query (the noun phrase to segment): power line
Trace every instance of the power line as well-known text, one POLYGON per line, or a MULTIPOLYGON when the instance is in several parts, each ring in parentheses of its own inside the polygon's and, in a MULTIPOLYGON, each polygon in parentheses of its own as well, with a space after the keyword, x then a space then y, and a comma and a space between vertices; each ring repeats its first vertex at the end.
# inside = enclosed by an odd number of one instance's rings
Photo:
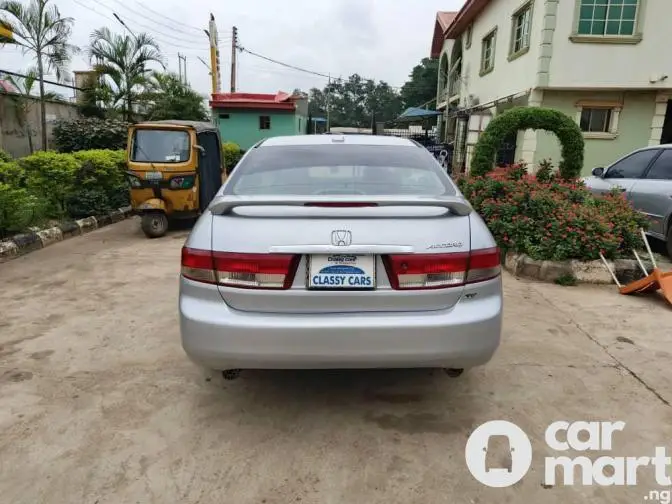
MULTIPOLYGON (((185 34, 189 37, 193 37, 194 35, 180 28, 176 28, 168 25, 160 21, 153 19, 148 18, 147 15, 141 13, 127 6, 127 4, 118 0, 111 0, 120 5, 124 9, 151 22, 161 26, 169 29, 169 30, 185 34)), ((177 37, 173 36, 179 40, 185 40, 185 39, 177 37)))
MULTIPOLYGON (((136 0, 135 3, 140 7, 145 10, 146 10, 154 15, 158 16, 167 20, 179 26, 183 26, 199 33, 199 35, 202 31, 202 28, 200 28, 190 25, 185 24, 179 21, 164 15, 148 7, 142 3, 136 0)), ((177 31, 182 31, 181 29, 177 31)))
MULTIPOLYGON (((340 82, 345 82, 345 79, 341 78, 330 77, 330 74, 310 70, 277 60, 273 58, 254 52, 239 45, 238 47, 240 51, 247 53, 251 55, 270 62, 276 64, 298 71, 328 79, 331 81, 340 82)), ((387 84, 392 89, 400 90, 402 86, 394 86, 387 84)), ((361 76, 365 80, 376 82, 376 79, 371 79, 361 76)))
MULTIPOLYGON (((43 79, 44 83, 58 86, 72 89, 82 91, 89 89, 90 88, 82 88, 75 86, 57 82, 49 80, 43 79)), ((0 69, 0 77, 4 74, 22 78, 28 78, 29 76, 19 73, 0 69)))
MULTIPOLYGON (((102 17, 111 21, 116 24, 118 21, 112 17, 100 12, 97 10, 83 3, 79 0, 72 0, 77 4, 86 9, 97 14, 102 17)), ((188 47, 182 46, 171 41, 167 41, 160 37, 156 37, 153 33, 152 36, 159 42, 173 46, 177 48, 183 48, 189 50, 197 50, 195 47, 188 47)), ((199 48, 198 50, 206 50, 203 48, 199 48)))
MULTIPOLYGON (((194 42, 190 40, 183 39, 174 35, 163 32, 153 27, 139 22, 132 17, 128 15, 124 14, 116 14, 120 17, 123 18, 125 22, 133 24, 161 35, 162 37, 166 37, 166 39, 172 41, 173 45, 177 46, 181 44, 188 44, 189 46, 193 46, 194 42), (176 45, 175 41, 180 42, 176 45)), ((108 9, 114 13, 113 9, 98 0, 93 0, 94 2, 107 9, 108 9)))

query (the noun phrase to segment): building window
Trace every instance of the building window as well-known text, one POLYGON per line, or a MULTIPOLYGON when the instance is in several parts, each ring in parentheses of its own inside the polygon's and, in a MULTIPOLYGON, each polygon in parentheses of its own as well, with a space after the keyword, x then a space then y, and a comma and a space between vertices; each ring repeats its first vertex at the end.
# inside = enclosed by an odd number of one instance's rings
POLYGON ((480 74, 483 75, 493 70, 495 62, 496 29, 496 28, 482 39, 482 48, 481 67, 480 74))
POLYGON ((466 49, 470 48, 472 42, 473 28, 473 23, 468 26, 468 27, 466 31, 465 38, 465 47, 466 49))
POLYGON ((598 36, 634 36, 640 0, 580 0, 579 7, 579 16, 577 32, 579 35, 598 36))
POLYGON ((271 128, 271 120, 270 116, 259 116, 259 129, 262 130, 270 130, 271 128))
POLYGON ((582 132, 595 133, 611 133, 612 108, 583 108, 581 114, 580 125, 582 132))
POLYGON ((615 139, 618 134, 618 125, 622 108, 622 104, 618 102, 577 102, 577 121, 585 138, 600 139, 615 139))
POLYGON ((219 117, 221 119, 229 119, 230 117, 230 115, 228 114, 220 114, 219 117))
POLYGON ((529 3, 514 13, 513 18, 511 54, 517 54, 529 48, 530 44, 530 38, 532 15, 532 4, 529 3))

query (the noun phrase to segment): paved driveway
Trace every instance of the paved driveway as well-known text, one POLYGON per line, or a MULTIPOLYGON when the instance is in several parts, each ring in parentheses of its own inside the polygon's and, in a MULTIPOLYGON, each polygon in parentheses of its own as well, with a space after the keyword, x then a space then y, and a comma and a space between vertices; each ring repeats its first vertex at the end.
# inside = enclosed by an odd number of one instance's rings
POLYGON ((503 346, 492 363, 455 379, 432 371, 248 372, 232 383, 211 379, 186 359, 180 347, 176 311, 179 252, 186 233, 178 232, 159 240, 146 240, 132 219, 0 265, 0 501, 10 503, 283 503, 355 503, 620 502, 643 502, 649 488, 655 488, 652 468, 640 469, 638 486, 625 488, 543 486, 543 456, 552 454, 542 441, 545 428, 554 420, 625 420, 625 431, 614 435, 614 456, 650 456, 656 446, 672 445, 672 390, 670 364, 672 311, 656 300, 619 297, 613 289, 532 284, 505 276, 506 316, 503 346), (531 472, 512 488, 492 489, 479 484, 466 469, 463 451, 469 434, 482 422, 503 418, 517 423, 532 439, 534 454, 531 472))

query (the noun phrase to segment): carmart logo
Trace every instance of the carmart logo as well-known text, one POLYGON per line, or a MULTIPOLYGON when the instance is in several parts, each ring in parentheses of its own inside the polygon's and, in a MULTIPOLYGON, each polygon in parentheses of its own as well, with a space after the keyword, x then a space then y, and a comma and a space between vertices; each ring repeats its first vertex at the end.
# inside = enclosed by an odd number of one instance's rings
POLYGON ((468 468, 472 475, 480 482, 490 487, 500 488, 510 486, 521 480, 529 470, 532 460, 532 448, 530 440, 523 430, 513 423, 501 420, 487 422, 480 426, 472 433, 467 442, 465 450, 465 457, 468 468), (510 453, 510 460, 503 464, 494 460, 492 466, 490 460, 494 457, 488 457, 492 437, 501 438, 506 438, 505 442, 510 453))
MULTIPOLYGON (((651 490, 644 496, 644 500, 670 504, 672 479, 668 473, 672 460, 668 455, 665 447, 655 447, 653 456, 611 456, 608 452, 613 450, 614 435, 625 430, 625 422, 555 421, 546 428, 544 438, 547 447, 557 452, 559 456, 544 456, 544 484, 554 486, 561 481, 565 485, 634 486, 638 484, 639 469, 647 467, 654 472, 656 482, 661 488, 651 490), (579 452, 579 456, 570 457, 566 454, 571 450, 579 452), (591 452, 596 458, 590 457, 591 452)), ((469 470, 478 481, 488 486, 498 488, 511 486, 520 481, 529 470, 532 460, 531 440, 519 426, 507 421, 499 420, 488 422, 478 427, 468 439, 465 450, 465 458, 469 470), (504 442, 504 449, 492 450, 497 440, 504 442)))

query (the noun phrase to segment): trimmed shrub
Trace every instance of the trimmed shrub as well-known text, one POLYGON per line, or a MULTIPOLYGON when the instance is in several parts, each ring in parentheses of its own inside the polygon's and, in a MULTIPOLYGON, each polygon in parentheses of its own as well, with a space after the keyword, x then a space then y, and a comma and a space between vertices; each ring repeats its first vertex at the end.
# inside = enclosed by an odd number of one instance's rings
POLYGON ((12 161, 12 158, 9 153, 0 148, 0 162, 8 162, 12 161))
POLYGON ((38 224, 43 220, 43 210, 40 199, 32 195, 25 189, 19 188, 15 188, 5 183, 0 182, 0 239, 24 231, 27 227, 38 224))
POLYGON ((227 174, 230 174, 238 162, 242 157, 244 153, 241 149, 239 145, 233 142, 224 142, 222 146, 222 150, 223 154, 224 162, 227 174))
POLYGON ((64 215, 65 209, 65 201, 75 188, 76 175, 81 163, 72 155, 46 151, 40 151, 20 159, 19 164, 25 170, 26 186, 31 193, 41 198, 46 202, 47 213, 48 217, 60 217, 64 215))
POLYGON ((112 119, 101 119, 90 117, 71 120, 62 120, 56 122, 53 133, 56 146, 59 152, 69 153, 78 151, 95 149, 126 150, 128 130, 129 123, 112 119))
POLYGON ((72 155, 81 163, 76 175, 75 190, 66 198, 66 209, 69 216, 76 218, 87 217, 93 215, 99 215, 129 204, 129 192, 125 177, 126 163, 126 151, 98 150, 76 152, 72 155))
POLYGON ((622 193, 612 193, 602 197, 595 196, 579 181, 553 180, 546 183, 529 174, 524 166, 516 165, 506 168, 499 168, 481 177, 462 177, 457 179, 460 190, 484 219, 501 249, 522 253, 539 260, 598 260, 600 251, 606 258, 632 257, 632 250, 641 248, 642 244, 639 229, 649 227, 645 217, 633 209, 622 193))
POLYGON ((562 112, 552 109, 537 107, 517 107, 506 111, 494 118, 489 124, 480 137, 474 151, 470 173, 476 176, 482 176, 494 169, 495 156, 504 139, 520 130, 532 129, 536 130, 541 129, 555 133, 561 144, 562 159, 559 165, 559 170, 561 177, 567 180, 579 177, 583 166, 584 150, 584 140, 580 129, 574 120, 562 112))
POLYGON ((0 183, 4 183, 16 188, 23 187, 25 186, 25 172, 16 161, 10 161, 6 162, 0 161, 0 183))

